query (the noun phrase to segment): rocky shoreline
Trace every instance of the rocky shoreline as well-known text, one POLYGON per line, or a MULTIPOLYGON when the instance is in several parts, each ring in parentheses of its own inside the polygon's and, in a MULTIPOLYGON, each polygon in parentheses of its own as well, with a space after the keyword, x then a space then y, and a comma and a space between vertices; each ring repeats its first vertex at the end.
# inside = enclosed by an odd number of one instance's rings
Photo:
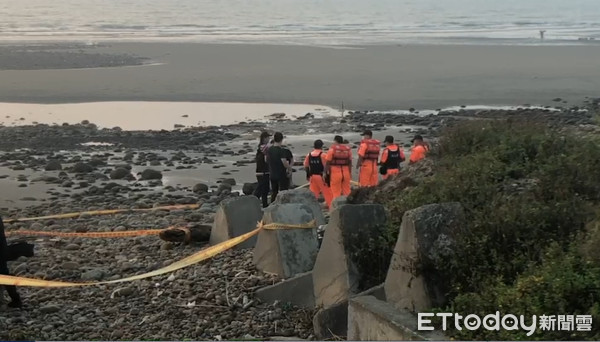
MULTIPOLYGON (((335 134, 347 134, 355 148, 359 132, 366 128, 374 130, 377 135, 393 134, 406 146, 413 134, 420 133, 433 140, 440 128, 459 120, 525 117, 567 127, 580 127, 594 124, 600 101, 595 99, 582 106, 557 110, 524 107, 515 111, 456 111, 423 116, 418 114, 409 115, 354 113, 341 117, 316 118, 309 114, 298 119, 278 115, 265 122, 250 122, 220 127, 200 127, 166 131, 124 131, 118 128, 102 129, 87 121, 77 125, 0 127, 0 183, 21 198, 30 197, 20 206, 4 205, 3 218, 30 217, 61 213, 118 208, 147 208, 177 204, 200 204, 199 209, 127 213, 109 216, 83 216, 76 219, 7 223, 7 231, 22 229, 71 232, 114 231, 166 228, 170 226, 196 227, 211 224, 217 207, 222 200, 239 195, 251 186, 255 140, 262 129, 290 132, 289 142, 297 156, 307 152, 316 135, 329 140, 335 134), (192 180, 187 183, 181 180, 187 173, 192 180)), ((313 340, 312 312, 282 304, 266 305, 254 299, 254 290, 280 280, 259 272, 252 265, 252 251, 228 251, 210 260, 167 275, 120 285, 59 289, 20 288, 26 305, 23 310, 0 310, 0 338, 49 340, 106 339, 138 340, 264 338, 281 335, 313 340)), ((19 276, 70 281, 116 279, 157 269, 198 251, 203 245, 182 245, 165 242, 154 236, 122 239, 30 238, 36 245, 36 256, 9 263, 12 272, 19 276)), ((304 173, 299 172, 299 185, 304 173)))

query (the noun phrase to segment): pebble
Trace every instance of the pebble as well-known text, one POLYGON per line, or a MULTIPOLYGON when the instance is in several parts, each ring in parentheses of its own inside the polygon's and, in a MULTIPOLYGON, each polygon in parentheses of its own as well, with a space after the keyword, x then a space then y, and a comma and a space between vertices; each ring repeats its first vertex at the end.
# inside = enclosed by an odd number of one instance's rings
POLYGON ((76 251, 80 249, 80 246, 76 244, 69 244, 64 247, 64 250, 71 251, 76 251))
POLYGON ((76 270, 80 268, 80 267, 79 263, 71 261, 67 262, 65 262, 62 264, 62 268, 66 270, 76 270))
POLYGON ((101 280, 104 276, 106 274, 104 270, 91 270, 86 272, 81 275, 81 279, 85 281, 97 281, 101 280))
POLYGON ((40 309, 41 312, 45 314, 55 313, 60 311, 61 309, 59 306, 50 304, 52 305, 50 305, 42 306, 40 309))

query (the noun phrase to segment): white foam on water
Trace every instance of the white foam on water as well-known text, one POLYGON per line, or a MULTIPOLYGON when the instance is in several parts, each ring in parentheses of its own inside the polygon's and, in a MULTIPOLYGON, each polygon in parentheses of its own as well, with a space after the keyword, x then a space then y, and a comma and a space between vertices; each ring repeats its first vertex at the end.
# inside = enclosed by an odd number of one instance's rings
POLYGON ((462 110, 466 111, 479 110, 499 110, 512 111, 522 109, 542 109, 552 111, 559 111, 561 110, 553 107, 543 106, 536 106, 530 105, 516 106, 494 105, 471 105, 467 106, 454 106, 442 108, 440 110, 422 109, 424 110, 415 109, 414 111, 406 110, 375 111, 369 111, 368 114, 379 114, 418 115, 423 116, 430 115, 434 115, 438 114, 442 112, 458 112, 462 110))

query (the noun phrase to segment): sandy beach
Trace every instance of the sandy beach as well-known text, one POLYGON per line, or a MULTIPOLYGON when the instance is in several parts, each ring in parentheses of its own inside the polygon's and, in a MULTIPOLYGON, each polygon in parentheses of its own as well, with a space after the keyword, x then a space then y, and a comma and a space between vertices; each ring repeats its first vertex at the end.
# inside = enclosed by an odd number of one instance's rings
MULTIPOLYGON (((600 46, 462 46, 456 45, 420 46, 374 46, 339 49, 293 46, 253 45, 217 45, 186 43, 113 43, 94 46, 51 47, 62 58, 54 58, 49 63, 47 51, 39 48, 28 52, 28 58, 19 58, 19 53, 0 55, 0 102, 59 103, 108 101, 185 101, 287 103, 302 104, 311 103, 339 108, 343 102, 346 109, 359 110, 430 109, 460 105, 518 105, 527 104, 550 105, 555 97, 560 97, 572 103, 579 103, 587 96, 594 96, 600 87, 600 46), (143 58, 147 66, 93 68, 106 65, 110 55, 117 59, 134 64, 143 58)), ((10 50, 18 47, 2 46, 10 50)))

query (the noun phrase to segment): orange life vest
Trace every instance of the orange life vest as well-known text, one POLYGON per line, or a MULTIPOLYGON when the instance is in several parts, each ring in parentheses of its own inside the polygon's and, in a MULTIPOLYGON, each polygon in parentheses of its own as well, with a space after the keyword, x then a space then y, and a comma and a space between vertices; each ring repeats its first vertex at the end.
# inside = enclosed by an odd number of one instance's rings
POLYGON ((351 157, 351 148, 346 145, 341 144, 337 144, 331 147, 334 151, 332 161, 331 160, 331 165, 340 166, 346 166, 350 165, 351 157))
POLYGON ((362 142, 366 144, 367 148, 364 156, 363 159, 369 160, 373 160, 377 161, 379 159, 380 149, 380 145, 381 145, 380 141, 373 139, 366 139, 362 142))

